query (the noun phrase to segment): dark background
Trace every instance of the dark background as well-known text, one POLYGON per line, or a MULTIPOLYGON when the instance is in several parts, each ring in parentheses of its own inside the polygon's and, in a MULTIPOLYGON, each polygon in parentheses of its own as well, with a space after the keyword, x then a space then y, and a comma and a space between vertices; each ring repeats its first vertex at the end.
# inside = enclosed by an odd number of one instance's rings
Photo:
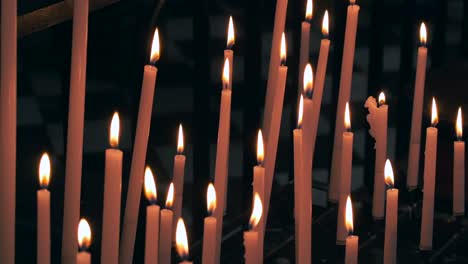
MULTIPOLYGON (((222 263, 241 263, 243 254, 242 233, 250 213, 252 167, 255 163, 255 135, 261 124, 273 24, 275 1, 261 0, 153 0, 90 0, 92 9, 89 19, 88 52, 81 215, 89 220, 93 233, 92 253, 94 263, 99 263, 103 188, 104 149, 108 147, 107 131, 113 111, 118 110, 122 118, 121 147, 124 151, 123 206, 125 201, 143 68, 149 59, 150 44, 155 26, 159 26, 162 47, 146 162, 155 170, 159 197, 164 197, 172 175, 172 160, 176 150, 177 125, 182 122, 186 138, 187 163, 183 214, 188 226, 192 258, 199 264, 206 187, 213 174, 221 82, 222 60, 229 14, 233 16, 236 30, 229 181, 228 206, 225 224, 222 263)), ((365 263, 378 263, 382 262, 383 236, 383 223, 370 221, 370 200, 373 183, 373 141, 367 132, 366 111, 363 106, 366 96, 377 96, 381 89, 386 92, 389 106, 389 154, 396 168, 397 186, 400 190, 399 263, 468 263, 466 221, 451 217, 452 142, 455 137, 454 126, 457 105, 467 109, 468 67, 468 2, 461 0, 388 0, 382 1, 358 0, 360 11, 351 100, 352 123, 355 134, 353 169, 353 196, 356 203, 356 233, 361 236, 360 262, 365 263), (429 122, 430 97, 436 96, 438 100, 440 123, 434 250, 428 253, 418 252, 420 191, 409 193, 405 190, 405 180, 418 32, 421 21, 427 22, 429 33, 429 58, 424 107, 423 129, 429 122)), ((35 262, 37 172, 40 155, 44 150, 51 153, 53 164, 53 174, 50 186, 52 205, 52 249, 53 263, 59 263, 62 226, 65 154, 71 48, 71 8, 58 0, 19 1, 18 78, 18 128, 16 250, 16 263, 31 263, 35 262)), ((321 34, 320 26, 325 8, 329 10, 331 24, 330 31, 331 47, 314 166, 314 219, 313 259, 322 263, 342 263, 343 248, 335 246, 336 207, 327 203, 326 196, 340 71, 347 1, 343 0, 315 1, 311 32, 310 51, 311 64, 316 65, 321 34)), ((294 263, 294 233, 292 181, 292 143, 291 132, 295 123, 300 27, 305 11, 305 0, 289 0, 286 27, 289 70, 274 186, 265 247, 265 260, 269 263, 294 263)), ((139 222, 135 252, 135 263, 143 263, 144 221, 139 222)), ((139 220, 144 220, 144 208, 147 202, 142 200, 139 220)))

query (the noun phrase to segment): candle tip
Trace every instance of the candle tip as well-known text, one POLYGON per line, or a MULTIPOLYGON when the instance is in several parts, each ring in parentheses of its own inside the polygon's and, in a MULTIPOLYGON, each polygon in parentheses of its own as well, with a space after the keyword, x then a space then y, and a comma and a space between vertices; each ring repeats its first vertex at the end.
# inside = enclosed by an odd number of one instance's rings
POLYGON ((222 76, 223 89, 227 89, 229 88, 230 76, 230 63, 228 58, 226 58, 224 64, 222 76))
POLYGON ((303 82, 303 89, 305 97, 311 99, 312 95, 313 85, 313 77, 314 79, 312 67, 310 63, 308 63, 305 67, 304 71, 303 82))
POLYGON ((118 112, 114 112, 111 122, 109 134, 109 142, 110 146, 114 148, 118 146, 119 142, 120 125, 120 121, 118 112))
POLYGON ((456 131, 458 140, 461 140, 463 135, 463 128, 462 115, 462 111, 460 106, 458 109, 456 124, 456 131))
POLYGON ((281 39, 280 54, 281 65, 285 65, 286 61, 287 54, 286 47, 286 41, 285 34, 283 31, 281 39))
POLYGON ((322 26, 322 34, 325 36, 323 37, 328 37, 329 33, 329 17, 328 10, 326 10, 323 17, 322 26))
POLYGON ((349 130, 351 129, 351 124, 350 115, 349 104, 347 101, 345 107, 344 124, 346 129, 349 130))
POLYGON ((434 96, 432 99, 432 103, 431 118, 431 124, 432 126, 436 126, 438 123, 438 115, 436 103, 434 96))
POLYGON ((207 190, 207 209, 208 213, 210 216, 213 215, 213 214, 216 209, 217 204, 216 201, 216 193, 214 185, 211 183, 209 183, 207 190))
POLYGON ((165 206, 169 209, 172 208, 174 200, 174 186, 173 182, 171 182, 168 189, 166 200, 165 206))
POLYGON ((347 232, 348 230, 348 234, 352 234, 353 232, 354 227, 353 220, 353 212, 351 199, 349 195, 347 196, 346 205, 345 221, 347 232))
POLYGON ((382 105, 386 103, 386 98, 384 92, 381 92, 379 95, 378 99, 379 105, 382 105))
POLYGON ((391 163, 389 159, 387 159, 385 163, 384 172, 385 182, 388 187, 389 185, 389 188, 393 188, 394 184, 394 176, 393 169, 391 163))
POLYGON ((263 211, 263 207, 262 202, 260 196, 257 192, 255 192, 254 197, 252 213, 249 221, 250 229, 255 229, 258 224, 259 223, 262 216, 263 211))
POLYGON ((227 49, 232 49, 232 48, 235 43, 235 35, 233 21, 232 16, 229 17, 228 30, 227 47, 227 49))
POLYGON ((45 189, 48 187, 50 179, 51 169, 51 165, 50 158, 47 152, 45 152, 41 157, 39 167, 39 183, 41 188, 45 189))
POLYGON ((425 46, 427 43, 427 30, 426 26, 424 22, 422 22, 420 28, 420 32, 419 37, 421 45, 425 46))
POLYGON ((160 46, 159 33, 158 28, 156 28, 154 34, 153 38, 151 51, 150 62, 152 64, 154 64, 159 60, 160 56, 160 46))
POLYGON ((148 165, 145 169, 144 182, 144 189, 145 195, 149 202, 153 204, 154 203, 156 202, 157 198, 157 191, 155 182, 153 174, 149 166, 148 165))
POLYGON ((187 233, 186 229, 185 224, 182 218, 179 218, 177 222, 176 231, 176 250, 180 258, 184 260, 188 257, 189 251, 187 233))
POLYGON ((81 251, 86 251, 89 247, 91 243, 91 229, 86 219, 82 218, 79 222, 78 229, 78 244, 81 251))
POLYGON ((306 21, 308 21, 310 22, 311 18, 312 20, 313 14, 313 1, 311 0, 307 0, 306 9, 306 13, 305 17, 306 21))
POLYGON ((302 126, 303 118, 303 96, 301 93, 300 97, 298 113, 298 117, 297 128, 299 128, 299 130, 302 126))
POLYGON ((263 130, 259 129, 257 137, 257 163, 260 165, 262 165, 264 160, 264 147, 262 131, 263 130))
POLYGON ((182 124, 179 124, 178 134, 177 151, 178 154, 182 154, 184 151, 184 138, 182 124))

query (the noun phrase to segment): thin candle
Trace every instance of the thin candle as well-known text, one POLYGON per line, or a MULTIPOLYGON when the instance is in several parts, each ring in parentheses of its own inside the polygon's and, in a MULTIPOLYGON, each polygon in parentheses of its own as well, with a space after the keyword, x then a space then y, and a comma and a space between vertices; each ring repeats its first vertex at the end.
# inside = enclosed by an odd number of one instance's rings
POLYGON ((160 213, 161 214, 160 223, 160 229, 159 250, 159 263, 171 263, 171 251, 173 232, 173 212, 172 208, 174 203, 174 192, 175 192, 173 182, 169 186, 166 199, 165 205, 165 209, 162 209, 160 213))
POLYGON ((453 175, 453 215, 458 216, 464 215, 465 209, 465 148, 465 144, 463 140, 463 133, 462 112, 461 107, 459 107, 456 122, 456 131, 457 139, 454 143, 454 152, 453 175))
POLYGON ((77 255, 76 256, 76 263, 79 264, 90 264, 91 262, 91 255, 88 250, 91 244, 91 230, 89 224, 86 219, 81 219, 79 222, 77 235, 78 241, 79 251, 77 255))
POLYGON ((157 264, 159 256, 159 251, 157 246, 159 241, 159 226, 160 208, 157 204, 157 191, 155 182, 153 174, 150 168, 148 166, 145 170, 144 183, 144 187, 145 195, 149 203, 149 204, 146 208, 146 223, 145 246, 145 264, 157 264))
MULTIPOLYGON (((253 169, 253 194, 258 193, 259 196, 263 201, 265 193, 264 191, 265 185, 265 169, 263 165, 264 157, 265 155, 264 150, 264 146, 262 130, 259 130, 257 137, 257 165, 253 169)), ((256 230, 259 234, 258 245, 258 251, 262 253, 259 256, 259 263, 263 263, 263 251, 264 241, 263 237, 265 228, 264 218, 261 218, 260 223, 256 226, 256 230)))
MULTIPOLYGON (((305 19, 301 24, 301 32, 299 62, 299 69, 303 69, 306 65, 309 60, 309 52, 310 44, 309 46, 310 38, 310 29, 311 25, 310 23, 313 16, 313 4, 312 0, 307 0, 306 6, 305 19)), ((300 95, 302 89, 302 85, 301 83, 303 79, 304 75, 304 71, 299 71, 298 86, 298 91, 300 95)))
POLYGON ((50 193, 47 189, 50 181, 51 171, 51 164, 50 159, 47 153, 44 153, 41 158, 39 168, 39 178, 40 190, 37 191, 37 264, 49 264, 51 261, 51 244, 50 219, 50 193))
POLYGON ((358 253, 359 241, 359 237, 353 234, 354 229, 352 204, 350 196, 347 196, 346 203, 346 212, 345 217, 346 227, 348 234, 346 241, 345 260, 345 264, 357 264, 358 262, 358 253))
POLYGON ((173 179, 175 190, 174 213, 174 218, 173 225, 177 224, 176 223, 176 219, 180 217, 182 212, 184 184, 185 170, 186 157, 184 153, 184 137, 182 124, 179 124, 177 144, 177 153, 174 157, 173 179))
POLYGON ((256 264, 260 263, 259 260, 259 255, 264 253, 258 251, 258 232, 255 230, 260 221, 262 217, 263 211, 263 207, 261 199, 258 193, 255 193, 254 196, 252 212, 249 222, 249 230, 244 232, 245 264, 256 264))
POLYGON ((394 186, 394 175, 392 167, 390 160, 387 159, 385 165, 384 171, 385 177, 385 182, 388 188, 386 192, 387 197, 386 208, 385 232, 384 249, 384 264, 397 264, 397 239, 398 217, 398 203, 399 191, 394 186))
POLYGON ((181 260, 180 264, 189 264, 193 262, 188 261, 189 255, 189 250, 187 234, 185 226, 185 224, 182 218, 179 218, 176 229, 176 249, 177 253, 181 260))
POLYGON ((207 206, 208 216, 204 220, 203 246, 202 257, 202 264, 216 264, 216 251, 214 250, 216 245, 216 218, 212 216, 216 208, 216 192, 214 187, 212 183, 209 183, 207 190, 207 206))

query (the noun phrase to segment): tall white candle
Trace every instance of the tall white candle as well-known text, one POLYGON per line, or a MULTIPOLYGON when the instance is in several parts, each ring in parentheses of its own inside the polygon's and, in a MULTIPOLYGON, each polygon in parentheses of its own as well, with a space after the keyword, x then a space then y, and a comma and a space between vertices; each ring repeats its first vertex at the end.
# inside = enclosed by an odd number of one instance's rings
POLYGON ((183 197, 185 168, 186 157, 184 154, 184 139, 182 125, 181 123, 179 126, 178 136, 177 153, 174 157, 173 179, 175 190, 174 213, 175 216, 173 221, 173 225, 177 224, 175 220, 181 216, 182 212, 183 197))
POLYGON ((50 159, 47 153, 44 153, 41 158, 40 162, 39 171, 39 181, 41 189, 37 191, 37 264, 50 264, 51 260, 51 242, 50 235, 51 237, 50 228, 50 193, 47 189, 49 184, 50 179, 51 169, 50 159))
POLYGON ((302 81, 304 76, 304 72, 302 70, 306 65, 309 60, 309 54, 310 44, 309 46, 310 38, 310 24, 313 14, 313 5, 312 0, 307 0, 306 8, 305 19, 301 24, 301 35, 300 44, 299 63, 299 67, 298 90, 298 94, 300 94, 303 88, 302 85, 302 81))
POLYGON ((456 123, 457 141, 454 142, 454 152, 453 175, 453 214, 457 216, 464 215, 465 209, 465 148, 465 144, 462 139, 463 133, 463 128, 461 106, 458 110, 457 120, 456 123))
POLYGON ((81 219, 79 222, 78 227, 77 237, 78 241, 79 251, 75 258, 77 264, 90 264, 91 262, 91 255, 88 251, 89 248, 91 243, 91 231, 90 227, 88 223, 85 219, 81 219))
POLYGON ((159 251, 159 263, 171 263, 171 254, 173 231, 173 213, 172 208, 174 201, 174 187, 173 183, 171 183, 168 190, 165 204, 166 208, 161 210, 160 228, 159 251))
POLYGON ((390 162, 387 158, 385 165, 385 182, 389 188, 386 192, 387 197, 386 210, 385 230, 384 251, 384 264, 396 264, 397 262, 396 254, 397 248, 397 237, 398 215, 398 199, 399 193, 398 189, 394 188, 394 179, 393 170, 390 162))
POLYGON ((144 189, 146 198, 147 198, 150 204, 146 208, 146 222, 145 245, 145 264, 157 264, 159 259, 159 250, 157 246, 159 243, 159 229, 160 207, 156 204, 157 200, 157 191, 155 182, 153 174, 150 168, 148 166, 145 170, 144 189))
MULTIPOLYGON (((263 165, 264 155, 264 147, 262 131, 259 129, 257 140, 257 165, 253 169, 253 194, 258 193, 259 197, 263 200, 265 195, 265 169, 263 165)), ((258 232, 258 245, 259 259, 259 263, 263 263, 264 236, 265 228, 264 218, 261 218, 259 223, 254 230, 258 232)))
POLYGON ((346 201, 346 206, 345 210, 346 212, 344 217, 346 224, 346 229, 348 234, 346 238, 345 245, 346 245, 345 254, 345 264, 358 264, 358 255, 359 241, 359 237, 353 234, 354 229, 353 216, 352 203, 350 197, 351 196, 347 196, 346 201))
POLYGON ((216 218, 212 216, 213 213, 216 208, 216 192, 214 186, 210 183, 207 190, 207 204, 208 216, 204 220, 203 246, 202 255, 202 264, 216 264, 216 251, 214 250, 216 245, 216 218))
POLYGON ((259 260, 259 254, 263 254, 263 252, 259 252, 258 247, 258 239, 259 239, 257 230, 255 231, 256 227, 259 223, 260 219, 262 218, 263 208, 262 202, 260 197, 258 193, 255 193, 254 196, 252 213, 250 218, 249 225, 249 230, 244 232, 244 242, 245 254, 244 256, 245 260, 245 264, 255 264, 262 263, 259 260))

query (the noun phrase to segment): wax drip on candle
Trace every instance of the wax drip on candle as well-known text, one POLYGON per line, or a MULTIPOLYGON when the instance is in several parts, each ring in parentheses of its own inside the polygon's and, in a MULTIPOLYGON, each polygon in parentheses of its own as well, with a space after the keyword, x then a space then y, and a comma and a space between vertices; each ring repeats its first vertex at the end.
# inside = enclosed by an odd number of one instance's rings
POLYGON ((313 16, 313 1, 311 0, 307 0, 306 8, 305 21, 309 23, 310 23, 311 20, 313 16))
POLYGON ((420 27, 420 31, 419 35, 420 45, 425 47, 427 44, 427 30, 426 26, 424 22, 422 22, 420 27))
POLYGON ((322 33, 324 38, 328 38, 329 34, 329 19, 328 10, 326 10, 323 17, 322 24, 322 33))
POLYGON ((255 228, 257 226, 261 219, 263 211, 263 207, 261 199, 258 193, 256 192, 254 195, 253 206, 252 213, 249 222, 249 229, 251 230, 255 228))
POLYGON ((229 87, 229 81, 230 81, 229 77, 230 69, 229 65, 229 60, 230 59, 226 58, 223 69, 222 80, 223 85, 223 89, 228 89, 229 87))
POLYGON ((432 102, 431 119, 431 124, 434 128, 438 123, 438 116, 436 102, 434 97, 432 98, 432 102))
POLYGON ((227 45, 227 49, 232 49, 232 48, 235 43, 235 39, 234 28, 232 16, 230 16, 229 19, 228 30, 227 45))
POLYGON ((87 251, 90 246, 91 242, 91 230, 89 224, 86 219, 82 219, 79 221, 78 230, 78 240, 79 250, 82 251, 87 251))
POLYGON ((118 112, 114 112, 111 123, 109 133, 109 143, 112 148, 117 148, 119 143, 120 123, 119 115, 118 112))
POLYGON ((344 123, 346 130, 347 131, 349 132, 351 129, 350 112, 349 108, 349 104, 350 103, 346 102, 345 110, 344 123))
POLYGON ((212 217, 213 213, 216 209, 216 193, 214 185, 211 182, 208 186, 207 191, 207 207, 208 215, 212 217))
POLYGON ((39 171, 39 178, 40 188, 43 189, 47 189, 49 184, 51 171, 51 164, 49 156, 47 153, 44 153, 41 158, 40 160, 39 171))
POLYGON ((459 107, 458 110, 457 118, 456 123, 456 128, 457 140, 460 141, 462 140, 463 132, 462 114, 461 107, 459 107))
POLYGON ((154 64, 159 60, 160 56, 160 48, 159 33, 158 28, 156 28, 154 34, 152 44, 150 60, 150 64, 154 64))
POLYGON ((385 165, 384 172, 385 178, 385 182, 388 187, 388 188, 392 189, 394 186, 394 175, 391 163, 389 159, 387 159, 385 165))
POLYGON ((261 166, 263 165, 264 157, 264 146, 262 133, 261 129, 259 129, 257 139, 257 162, 259 166, 261 166))
POLYGON ((303 116, 303 107, 304 103, 303 100, 303 96, 301 93, 300 98, 298 112, 298 117, 297 128, 300 129, 302 128, 303 116))
POLYGON ((157 192, 156 185, 155 183, 153 174, 150 168, 150 167, 147 166, 145 170, 144 185, 145 196, 151 204, 156 204, 157 200, 157 192))
POLYGON ((184 140, 182 124, 179 124, 178 135, 177 152, 177 154, 183 154, 184 150, 184 140))
POLYGON ((179 218, 177 223, 176 232, 176 250, 180 258, 184 261, 188 259, 189 253, 188 241, 186 229, 184 222, 182 218, 179 218))
POLYGON ((309 99, 313 98, 312 97, 313 85, 313 72, 312 67, 310 63, 308 63, 305 68, 304 70, 303 85, 304 96, 309 99))
POLYGON ((171 209, 173 205, 174 199, 174 184, 171 182, 169 186, 167 194, 166 201, 165 205, 167 209, 171 209))
POLYGON ((281 66, 284 66, 286 62, 287 53, 286 44, 285 34, 283 31, 281 39, 280 53, 280 56, 281 66))
POLYGON ((346 229, 347 231, 349 236, 353 235, 354 228, 353 219, 353 215, 352 204, 350 196, 349 195, 347 196, 346 205, 345 221, 346 229))

